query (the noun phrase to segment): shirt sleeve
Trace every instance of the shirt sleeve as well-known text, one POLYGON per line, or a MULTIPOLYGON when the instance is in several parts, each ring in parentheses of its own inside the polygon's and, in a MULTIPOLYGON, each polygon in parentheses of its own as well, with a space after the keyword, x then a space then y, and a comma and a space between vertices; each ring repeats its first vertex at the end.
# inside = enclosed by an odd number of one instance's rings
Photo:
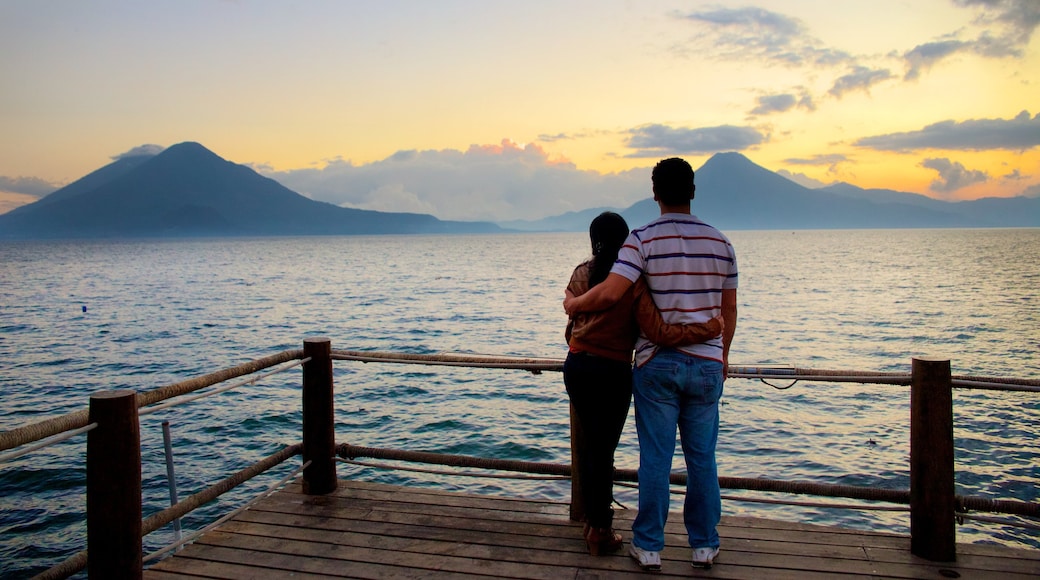
POLYGON ((722 329, 718 320, 714 318, 707 323, 677 324, 665 323, 644 280, 640 277, 635 283, 633 290, 634 294, 634 312, 639 328, 650 341, 660 346, 671 347, 700 343, 710 340, 720 334, 722 329))
POLYGON ((618 257, 611 270, 611 273, 619 274, 629 280, 635 282, 641 277, 645 269, 645 259, 640 250, 641 243, 638 237, 632 232, 628 237, 618 253, 618 257))

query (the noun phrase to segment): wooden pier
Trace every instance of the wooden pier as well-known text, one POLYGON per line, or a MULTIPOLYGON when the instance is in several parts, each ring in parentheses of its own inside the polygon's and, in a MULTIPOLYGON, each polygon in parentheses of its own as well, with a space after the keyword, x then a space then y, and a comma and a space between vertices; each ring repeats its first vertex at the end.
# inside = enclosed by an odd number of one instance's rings
POLYGON ((681 516, 674 512, 668 522, 661 573, 643 573, 626 553, 634 510, 617 510, 616 527, 625 535, 626 549, 613 556, 595 557, 587 555, 579 524, 569 520, 567 503, 463 494, 430 489, 341 480, 336 490, 327 495, 304 495, 301 484, 291 484, 206 534, 180 552, 145 569, 144 578, 155 580, 198 578, 510 578, 550 579, 577 578, 713 577, 730 579, 905 578, 969 578, 1032 579, 1040 577, 1040 552, 991 545, 957 544, 956 562, 932 562, 910 554, 911 537, 745 517, 724 517, 719 527, 723 548, 712 570, 697 570, 690 565, 681 516))
MULTIPOLYGON (((148 391, 102 391, 91 395, 89 408, 0 433, 0 451, 24 447, 0 457, 0 463, 77 435, 86 434, 86 548, 40 574, 38 579, 67 578, 85 570, 89 578, 441 578, 620 578, 645 576, 626 552, 597 558, 587 554, 579 521, 584 512, 573 478, 571 502, 483 496, 338 478, 336 462, 360 457, 563 477, 574 476, 567 465, 336 444, 332 360, 520 369, 535 372, 562 370, 561 361, 504 357, 332 351, 328 338, 305 339, 302 350, 290 350, 148 391), (139 415, 216 394, 301 365, 302 369, 302 439, 158 512, 143 515, 139 415), (162 528, 240 484, 296 456, 301 458, 302 479, 260 500, 194 540, 192 544, 159 562, 144 559, 142 537, 162 528), (184 395, 234 379, 238 381, 204 393, 184 395)), ((902 535, 743 517, 724 517, 721 523, 722 550, 712 570, 693 569, 681 516, 673 513, 667 528, 661 576, 808 580, 833 577, 894 578, 1040 578, 1040 550, 956 542, 956 517, 976 511, 1040 518, 1038 502, 955 495, 950 360, 914 359, 911 374, 747 368, 739 371, 745 378, 758 377, 896 384, 910 386, 910 489, 883 489, 809 482, 720 477, 723 488, 826 496, 910 505, 910 534, 902 535)), ((965 387, 1040 391, 1040 381, 955 377, 965 387)), ((634 510, 617 510, 614 526, 629 539, 634 510)), ((618 480, 635 481, 635 473, 616 470, 618 480)), ((685 486, 685 474, 672 473, 671 484, 685 486)))

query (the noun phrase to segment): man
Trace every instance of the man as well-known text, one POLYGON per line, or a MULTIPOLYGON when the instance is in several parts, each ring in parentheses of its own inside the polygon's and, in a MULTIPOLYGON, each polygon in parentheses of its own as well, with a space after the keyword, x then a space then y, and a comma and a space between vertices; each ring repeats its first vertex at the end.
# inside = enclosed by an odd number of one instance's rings
POLYGON ((615 303, 640 276, 644 276, 666 323, 705 323, 721 311, 725 323, 722 335, 703 343, 676 348, 660 348, 641 335, 636 345, 633 389, 637 432, 640 450, 639 479, 639 511, 634 523, 630 553, 644 570, 660 570, 660 552, 664 546, 664 527, 669 511, 669 479, 678 427, 687 470, 687 491, 683 512, 694 566, 710 568, 718 554, 720 542, 716 528, 722 512, 715 454, 719 422, 719 404, 728 367, 728 356, 737 321, 737 266, 734 248, 722 233, 691 214, 690 203, 695 194, 694 173, 687 161, 675 157, 659 162, 652 172, 653 194, 662 215, 629 235, 607 279, 582 296, 565 299, 564 307, 568 314, 601 310, 615 303))

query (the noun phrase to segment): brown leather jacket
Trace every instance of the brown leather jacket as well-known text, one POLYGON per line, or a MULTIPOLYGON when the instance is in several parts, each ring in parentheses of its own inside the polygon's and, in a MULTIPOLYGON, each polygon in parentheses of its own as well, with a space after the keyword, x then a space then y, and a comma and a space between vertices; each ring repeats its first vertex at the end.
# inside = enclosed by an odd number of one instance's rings
MULTIPOLYGON (((585 352, 617 360, 631 362, 635 341, 641 330, 652 342, 665 347, 697 343, 713 338, 721 333, 721 326, 716 318, 707 323, 680 325, 667 324, 663 320, 644 281, 640 278, 613 306, 603 311, 578 314, 568 321, 565 336, 572 352, 585 352)), ((567 288, 573 295, 578 296, 589 290, 590 262, 584 262, 575 268, 567 288)))

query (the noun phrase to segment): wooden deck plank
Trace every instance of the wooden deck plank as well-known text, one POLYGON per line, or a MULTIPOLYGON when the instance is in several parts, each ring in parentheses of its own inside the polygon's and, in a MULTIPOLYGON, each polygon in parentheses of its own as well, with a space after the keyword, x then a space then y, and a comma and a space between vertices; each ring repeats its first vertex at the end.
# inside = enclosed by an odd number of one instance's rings
MULTIPOLYGON (((529 540, 514 541, 509 545, 495 539, 482 543, 471 542, 469 538, 459 537, 452 541, 440 540, 424 540, 403 536, 393 537, 300 528, 287 529, 277 526, 256 525, 252 526, 243 525, 231 529, 234 533, 242 535, 265 536, 278 532, 283 537, 309 542, 325 542, 343 546, 348 545, 363 548, 379 548, 402 552, 473 557, 511 562, 584 568, 590 567, 589 558, 585 553, 579 532, 569 538, 548 540, 532 546, 529 540)), ((600 558, 596 563, 596 568, 614 573, 635 571, 632 563, 623 555, 619 558, 600 558)), ((666 559, 673 554, 677 563, 685 564, 682 551, 668 549, 665 555, 666 559)))
MULTIPOLYGON (((568 505, 557 502, 491 497, 440 490, 341 480, 339 489, 326 496, 303 496, 299 485, 292 485, 255 505, 181 551, 145 570, 145 577, 154 580, 198 578, 601 578, 646 578, 625 552, 597 558, 586 554, 580 524, 568 521, 568 505)), ((996 578, 1008 580, 1040 577, 1040 552, 982 545, 959 545, 957 563, 931 563, 909 554, 909 537, 743 517, 724 518, 719 530, 724 542, 715 567, 707 571, 691 568, 680 515, 673 513, 668 524, 661 576, 704 577, 731 579, 771 578, 797 580, 836 578, 942 578, 952 570, 964 578, 996 578)), ((616 524, 628 540, 634 510, 618 510, 616 524)))
MULTIPOLYGON (((372 512, 367 521, 357 521, 349 518, 313 516, 313 521, 293 520, 291 515, 250 510, 251 514, 243 516, 250 521, 266 520, 281 526, 301 525, 311 529, 318 528, 327 533, 336 533, 348 530, 365 530, 367 522, 378 520, 379 524, 376 528, 367 527, 370 532, 386 537, 424 538, 434 540, 451 540, 469 545, 493 544, 514 549, 554 550, 576 554, 582 562, 587 559, 578 524, 567 522, 563 525, 547 526, 532 529, 529 525, 513 526, 510 532, 493 531, 490 522, 485 530, 459 530, 458 522, 448 518, 409 515, 395 521, 372 512), (289 519, 280 519, 276 516, 288 516, 289 519), (515 533, 519 528, 524 533, 515 533)), ((829 546, 816 543, 791 542, 771 540, 745 540, 732 544, 727 540, 726 550, 736 553, 749 552, 753 554, 752 559, 761 558, 761 555, 780 554, 810 557, 810 562, 837 560, 867 560, 864 550, 857 546, 829 546)), ((667 537, 669 551, 685 552, 685 540, 670 533, 667 537)), ((851 564, 842 564, 840 570, 850 571, 851 564)))

